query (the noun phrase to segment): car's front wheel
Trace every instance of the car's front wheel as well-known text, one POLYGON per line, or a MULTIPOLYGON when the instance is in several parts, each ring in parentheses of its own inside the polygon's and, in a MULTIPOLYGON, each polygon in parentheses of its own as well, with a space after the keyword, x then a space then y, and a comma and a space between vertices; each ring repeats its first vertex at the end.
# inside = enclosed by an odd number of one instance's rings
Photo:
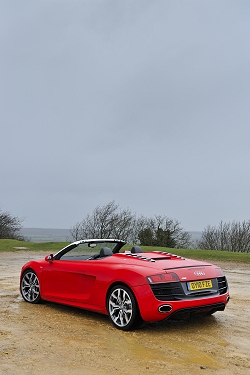
POLYGON ((115 285, 110 291, 108 295, 107 302, 107 307, 109 316, 112 322, 115 327, 122 330, 127 331, 138 326, 142 321, 137 304, 136 300, 133 294, 129 288, 124 285, 115 285))
POLYGON ((33 270, 28 270, 23 273, 23 274, 21 278, 20 290, 23 298, 27 302, 35 304, 41 301, 40 290, 40 284, 38 278, 36 274, 33 270))

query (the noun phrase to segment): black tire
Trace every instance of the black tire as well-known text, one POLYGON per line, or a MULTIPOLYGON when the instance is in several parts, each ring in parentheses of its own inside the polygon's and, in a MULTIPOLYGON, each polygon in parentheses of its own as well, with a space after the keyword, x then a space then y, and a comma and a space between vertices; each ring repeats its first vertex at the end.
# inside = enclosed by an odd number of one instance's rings
POLYGON ((132 292, 127 286, 123 285, 116 285, 108 292, 107 303, 107 310, 111 321, 114 326, 118 329, 126 331, 137 328, 141 325, 142 321, 136 300, 132 292))
POLYGON ((22 276, 20 284, 20 289, 23 299, 27 302, 34 304, 38 303, 41 301, 40 290, 40 285, 39 280, 35 272, 31 269, 25 271, 22 276))

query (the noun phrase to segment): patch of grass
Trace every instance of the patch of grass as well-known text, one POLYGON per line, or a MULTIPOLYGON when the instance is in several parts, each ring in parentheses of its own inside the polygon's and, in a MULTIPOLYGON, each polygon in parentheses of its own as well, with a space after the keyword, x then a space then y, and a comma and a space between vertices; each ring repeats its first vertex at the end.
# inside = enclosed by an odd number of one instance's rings
MULTIPOLYGON (((223 251, 211 250, 187 249, 181 249, 158 247, 142 246, 143 251, 160 251, 172 253, 187 258, 203 260, 213 260, 242 262, 246 263, 250 263, 250 253, 244 253, 223 251)), ((0 239, 0 252, 27 251, 44 251, 48 253, 55 253, 69 244, 69 242, 45 242, 41 243, 4 239, 0 239)), ((127 250, 130 250, 132 246, 127 244, 123 248, 127 250)))
POLYGON ((157 247, 153 248, 148 246, 144 246, 141 248, 145 251, 148 251, 153 250, 162 251, 171 253, 187 258, 203 260, 213 260, 242 262, 246 263, 250 262, 250 253, 231 252, 227 251, 210 250, 190 249, 181 249, 169 248, 157 247))
POLYGON ((42 243, 30 242, 14 240, 6 239, 0 239, 0 252, 21 251, 21 250, 30 251, 44 251, 50 253, 55 253, 61 249, 69 244, 69 242, 46 242, 42 243))

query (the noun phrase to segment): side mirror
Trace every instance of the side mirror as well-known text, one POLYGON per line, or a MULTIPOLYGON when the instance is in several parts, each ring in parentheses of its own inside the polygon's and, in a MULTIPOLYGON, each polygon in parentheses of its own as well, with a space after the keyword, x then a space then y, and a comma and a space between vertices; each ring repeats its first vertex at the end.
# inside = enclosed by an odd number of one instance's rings
POLYGON ((51 263, 52 261, 53 263, 54 258, 53 254, 51 254, 45 257, 45 261, 47 261, 51 263))

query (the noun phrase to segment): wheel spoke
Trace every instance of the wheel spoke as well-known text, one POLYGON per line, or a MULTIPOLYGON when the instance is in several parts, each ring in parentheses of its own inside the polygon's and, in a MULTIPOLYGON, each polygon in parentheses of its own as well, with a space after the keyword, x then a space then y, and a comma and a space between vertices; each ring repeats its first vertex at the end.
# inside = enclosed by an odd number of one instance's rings
POLYGON ((23 282, 24 285, 25 283, 25 286, 29 286, 28 280, 27 282, 24 277, 23 282))
POLYGON ((130 317, 128 314, 124 313, 124 318, 126 322, 127 325, 128 321, 129 323, 130 317))
POLYGON ((121 310, 119 313, 119 318, 121 326, 124 326, 123 313, 121 310))

